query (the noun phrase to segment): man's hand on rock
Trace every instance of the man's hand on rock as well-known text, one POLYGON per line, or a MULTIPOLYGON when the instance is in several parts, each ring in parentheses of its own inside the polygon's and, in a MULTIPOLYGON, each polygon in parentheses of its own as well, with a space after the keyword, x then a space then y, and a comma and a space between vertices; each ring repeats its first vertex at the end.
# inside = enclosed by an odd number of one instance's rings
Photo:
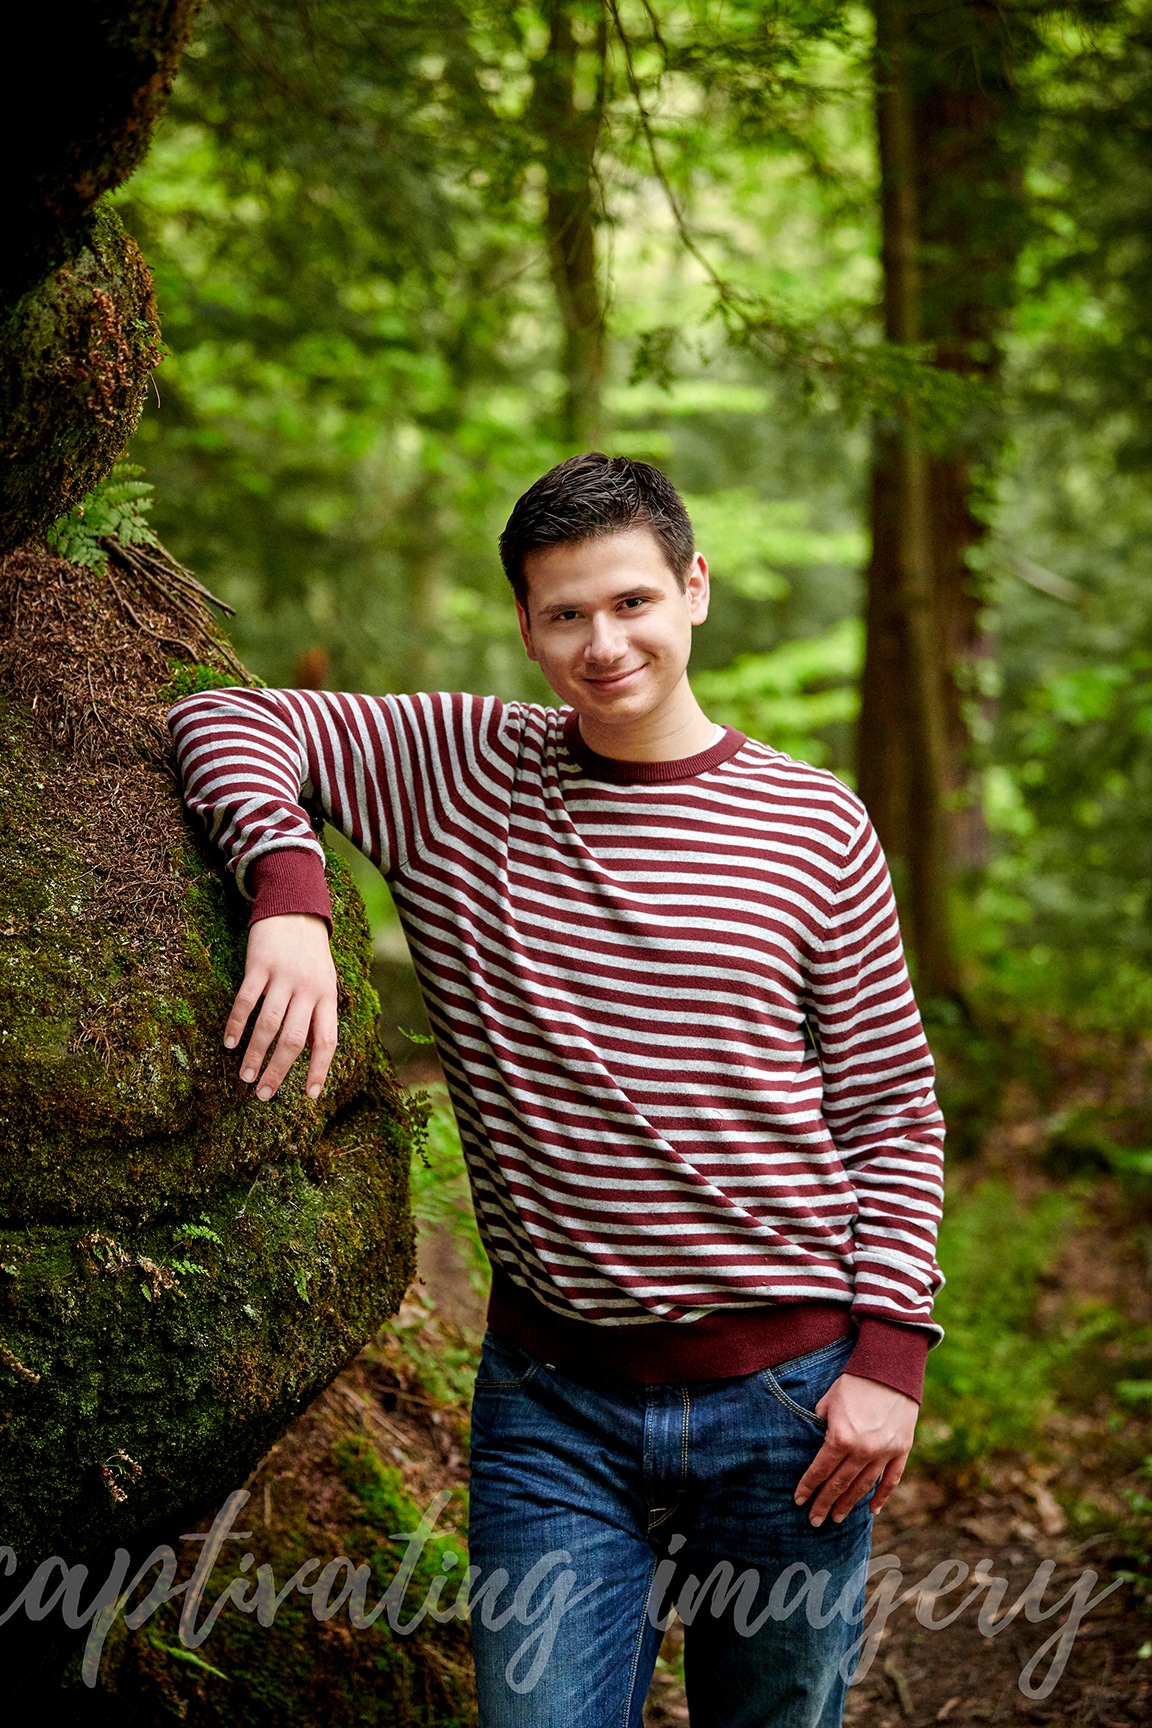
POLYGON ((285 914, 262 919, 249 928, 245 976, 225 1028, 224 1045, 231 1050, 239 1044, 248 1021, 262 996, 263 1003, 242 1059, 241 1079, 256 1083, 257 1096, 264 1101, 272 1097, 305 1045, 311 1053, 305 1090, 313 1099, 321 1093, 337 1044, 337 982, 325 920, 311 914, 285 914), (274 1038, 276 1049, 261 1075, 260 1068, 274 1038))

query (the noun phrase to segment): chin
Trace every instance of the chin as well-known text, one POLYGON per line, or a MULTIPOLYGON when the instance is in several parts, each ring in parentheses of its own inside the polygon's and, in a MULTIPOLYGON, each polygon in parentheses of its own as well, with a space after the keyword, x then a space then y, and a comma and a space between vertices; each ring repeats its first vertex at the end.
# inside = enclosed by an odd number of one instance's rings
POLYGON ((586 697, 574 701, 574 705, 583 713, 605 725, 632 723, 645 717, 654 705, 651 701, 627 696, 616 699, 604 698, 590 700, 586 697))

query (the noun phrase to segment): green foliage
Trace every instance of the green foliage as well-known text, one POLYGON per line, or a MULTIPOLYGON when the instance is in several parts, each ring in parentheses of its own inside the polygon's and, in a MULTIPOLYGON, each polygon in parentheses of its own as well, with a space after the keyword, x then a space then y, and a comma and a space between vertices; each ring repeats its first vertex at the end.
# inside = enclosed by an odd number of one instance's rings
POLYGON ((140 478, 144 471, 138 464, 120 462, 85 497, 54 524, 46 536, 48 546, 70 563, 103 570, 108 557, 100 542, 105 537, 119 540, 122 545, 157 546, 157 540, 148 520, 154 492, 153 486, 140 478))
MULTIPOLYGON (((394 1465, 382 1462, 372 1444, 362 1436, 337 1442, 334 1451, 343 1480, 358 1502, 357 1519, 359 1542, 354 1544, 359 1554, 370 1554, 387 1580, 407 1550, 401 1535, 417 1529, 423 1513, 405 1490, 401 1471, 394 1465)), ((447 1520, 433 1530, 412 1574, 407 1600, 409 1611, 419 1606, 434 1578, 454 1568, 457 1579, 467 1567, 467 1550, 447 1520)), ((451 1515, 466 1523, 466 1496, 464 1508, 454 1504, 451 1515)))
POLYGON ((218 1246, 222 1246, 222 1241, 219 1235, 211 1228, 206 1214, 201 1213, 201 1222, 187 1222, 180 1225, 174 1233, 174 1240, 181 1241, 192 1239, 211 1241, 218 1246))
MULTIPOLYGON (((1107 626, 1108 595, 1102 595, 1085 618, 1064 629, 1055 665, 1037 667, 1033 679, 1009 688, 994 748, 1001 759, 985 771, 985 811, 998 845, 975 905, 985 924, 986 965, 1004 989, 1119 1030, 1140 1025, 1152 1004, 1152 932, 1148 899, 1152 848, 1145 812, 1152 789, 1152 655, 1140 644, 1103 658, 1095 644, 1107 626)), ((1029 658, 1039 658, 1034 638, 1029 658)))
POLYGON ((1035 1446, 1045 1414, 1055 1406, 1060 1369, 1091 1338, 1091 1321, 1056 1336, 1043 1330, 1035 1319, 1041 1277, 1053 1263, 1078 1217, 1077 1204, 1068 1196, 1049 1194, 1029 1207, 1003 1181, 986 1181, 964 1196, 952 1195, 947 1205, 937 1256, 948 1280, 937 1299, 934 1314, 946 1331, 945 1342, 929 1354, 923 1420, 917 1444, 917 1455, 929 1461, 962 1463, 1000 1451, 1035 1446))
MULTIPOLYGON (((453 1604, 468 1563, 459 1532, 468 1512, 462 1493, 442 1513, 419 1555, 404 1593, 399 1632, 393 1632, 386 1612, 365 1628, 350 1624, 346 1606, 325 1622, 317 1621, 307 1596, 291 1590, 268 1623, 229 1604, 216 1620, 200 1652, 185 1650, 178 1638, 179 1602, 167 1603, 134 1634, 118 1621, 109 1639, 96 1696, 106 1709, 93 1711, 91 1720, 147 1728, 162 1720, 189 1720, 208 1728, 222 1728, 236 1720, 237 1704, 255 1728, 287 1728, 322 1717, 333 1728, 475 1728, 475 1697, 466 1620, 437 1624, 430 1618, 404 1632, 433 1590, 442 1612, 453 1604)), ((395 1580, 408 1547, 402 1536, 418 1529, 425 1509, 406 1491, 400 1470, 383 1460, 364 1434, 342 1435, 303 1465, 310 1475, 301 1482, 276 1480, 275 1524, 261 1520, 254 1539, 269 1594, 284 1587, 303 1566, 315 1585, 317 1564, 340 1556, 369 1571, 364 1604, 369 1613, 395 1580), (324 1506, 323 1523, 316 1519, 317 1500, 324 1506)), ((239 1576, 226 1550, 206 1581, 205 1608, 239 1576)), ((79 1658, 72 1658, 65 1690, 80 1695, 79 1658)), ((337 1575, 328 1600, 338 1601, 344 1577, 337 1575)), ((184 1555, 184 1576, 196 1557, 184 1555)))
POLYGON ((684 500, 693 522, 698 545, 707 549, 712 579, 748 600, 776 600, 789 592, 789 581, 782 571, 792 568, 814 569, 861 564, 867 551, 860 530, 844 529, 832 533, 815 531, 809 525, 810 507, 804 503, 765 500, 747 487, 737 487, 702 495, 686 494, 684 500))
POLYGON ((727 670, 699 674, 692 680, 695 693, 711 718, 734 727, 795 757, 820 765, 829 759, 829 745, 820 734, 830 726, 845 726, 856 718, 859 702, 856 684, 862 653, 862 631, 856 620, 846 620, 822 638, 792 641, 769 653, 740 656, 727 670))
POLYGON ((411 1201, 414 1218, 428 1230, 447 1226, 452 1232, 476 1293, 486 1297, 492 1272, 482 1244, 472 1208, 465 1161, 457 1127, 446 1089, 438 1086, 430 1090, 423 1158, 413 1163, 411 1175, 411 1201))
MULTIPOLYGON (((530 88, 548 33, 534 10, 502 14, 449 1, 434 8, 263 4, 254 9, 218 0, 185 64, 152 156, 119 200, 153 267, 169 350, 158 407, 149 407, 136 446, 160 490, 159 531, 238 610, 237 645, 272 683, 291 683, 302 650, 325 648, 336 688, 493 688, 506 697, 545 697, 539 674, 524 658, 494 542, 516 494, 566 450, 558 441, 560 326, 545 267, 530 88)), ((803 495, 808 521, 775 523, 826 537, 821 558, 780 545, 719 575, 717 605, 698 652, 706 667, 836 622, 854 607, 855 507, 863 439, 848 449, 828 403, 783 443, 778 426, 797 412, 796 383, 765 383, 776 363, 728 347, 722 330, 684 341, 704 308, 669 236, 653 250, 627 214, 650 181, 618 52, 609 67, 612 86, 602 179, 611 189, 603 235, 616 280, 608 447, 658 456, 694 497, 743 491, 754 512, 803 495), (624 385, 638 333, 654 319, 679 329, 673 393, 624 385), (682 386, 697 402, 686 417, 675 394, 682 386)), ((764 241, 740 258, 722 237, 716 256, 737 284, 769 283, 803 322, 814 294, 823 312, 870 305, 875 272, 857 267, 869 221, 811 180, 791 122, 780 130, 766 182, 763 148, 699 67, 708 107, 688 124, 661 120, 664 157, 675 178, 691 166, 745 234, 761 229, 764 241)), ((833 28, 834 13, 797 9, 784 19, 747 14, 747 44, 799 89, 809 74, 794 59, 833 28)), ((854 185, 868 177, 867 120, 834 89, 849 62, 812 71, 826 89, 820 125, 847 140, 854 185)))

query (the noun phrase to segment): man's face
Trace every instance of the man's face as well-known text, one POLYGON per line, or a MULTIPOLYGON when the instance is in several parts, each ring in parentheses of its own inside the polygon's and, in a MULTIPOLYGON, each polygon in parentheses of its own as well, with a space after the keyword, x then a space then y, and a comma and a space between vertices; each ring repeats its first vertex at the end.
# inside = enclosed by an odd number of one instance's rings
POLYGON ((704 622, 708 607, 708 572, 705 560, 697 553, 682 591, 654 535, 644 527, 531 553, 525 559, 529 609, 517 607, 525 647, 559 698, 601 725, 631 724, 656 712, 681 684, 689 660, 693 625, 704 622))

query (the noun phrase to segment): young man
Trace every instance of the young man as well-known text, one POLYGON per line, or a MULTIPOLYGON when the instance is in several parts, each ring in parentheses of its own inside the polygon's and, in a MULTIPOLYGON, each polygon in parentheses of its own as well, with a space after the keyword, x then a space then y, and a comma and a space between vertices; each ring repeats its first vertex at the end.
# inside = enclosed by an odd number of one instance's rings
POLYGON ((446 695, 375 697, 231 689, 184 699, 170 716, 190 807, 204 816, 253 908, 245 979, 224 1034, 231 1049, 263 996, 240 1072, 267 1099, 307 1043, 309 1092, 321 1091, 337 1035, 322 854, 300 800, 302 786, 388 877, 421 981, 455 1108, 495 1282, 473 1411, 470 1551, 481 1582, 503 1571, 509 1589, 472 1616, 483 1728, 636 1728, 670 1605, 686 1620, 686 1681, 693 1728, 836 1728, 856 1640, 872 1515, 899 1480, 912 1440, 932 1322, 943 1132, 929 1055, 907 977, 886 866, 862 805, 834 778, 707 720, 686 679, 693 630, 708 614, 708 571, 676 491, 649 465, 590 454, 561 463, 519 500, 500 542, 524 641, 564 708, 446 695))

